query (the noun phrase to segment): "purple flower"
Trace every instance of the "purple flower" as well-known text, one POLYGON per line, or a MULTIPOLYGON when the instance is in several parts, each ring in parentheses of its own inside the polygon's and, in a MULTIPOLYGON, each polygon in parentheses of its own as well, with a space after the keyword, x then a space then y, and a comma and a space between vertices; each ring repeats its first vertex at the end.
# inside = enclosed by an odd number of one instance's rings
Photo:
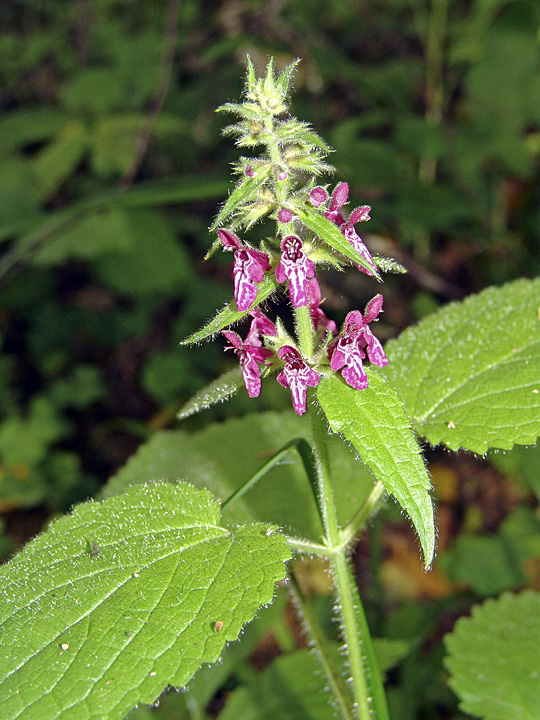
POLYGON ((260 369, 258 363, 262 363, 266 365, 272 365, 267 359, 273 355, 272 351, 262 347, 250 344, 243 341, 237 333, 230 331, 223 331, 222 334, 232 344, 224 349, 233 349, 237 355, 239 360, 245 386, 250 398, 254 398, 259 396, 261 388, 261 384, 260 369))
POLYGON ((330 333, 335 334, 337 333, 337 328, 335 322, 327 317, 324 312, 320 307, 321 299, 321 292, 319 284, 315 277, 309 280, 309 302, 310 314, 314 328, 316 332, 322 329, 327 329, 330 333))
POLYGON ((314 263, 308 259, 302 249, 302 243, 300 239, 294 235, 290 235, 284 239, 281 246, 282 250, 281 260, 276 269, 276 280, 280 283, 284 283, 288 278, 289 282, 289 295, 292 305, 296 308, 309 305, 309 299, 308 295, 309 285, 309 279, 314 277, 315 273, 314 263))
MULTIPOLYGON (((341 227, 341 231, 344 236, 352 246, 373 268, 376 272, 376 267, 369 251, 355 230, 354 226, 357 222, 364 221, 368 221, 370 217, 369 213, 371 208, 366 205, 354 209, 351 213, 348 219, 341 227)), ((356 264, 359 270, 369 275, 374 275, 371 271, 359 264, 356 264)))
MULTIPOLYGON (((349 187, 347 183, 342 182, 337 184, 331 196, 330 207, 329 211, 324 215, 340 228, 342 233, 354 249, 376 270, 376 268, 369 251, 361 239, 356 232, 354 226, 357 222, 370 220, 370 207, 366 205, 355 208, 351 213, 346 222, 341 212, 341 208, 347 203, 349 192, 349 187)), ((358 270, 369 275, 375 274, 357 263, 358 270)))
POLYGON ((369 328, 369 324, 377 318, 382 309, 383 297, 379 294, 372 299, 366 306, 363 317, 360 311, 351 311, 345 319, 343 329, 340 335, 332 341, 328 347, 328 354, 333 371, 341 371, 342 376, 349 385, 360 390, 368 387, 368 377, 361 361, 367 357, 371 362, 379 367, 384 367, 388 361, 381 344, 369 328))
POLYGON ((257 293, 257 284, 263 280, 264 272, 270 269, 269 257, 265 253, 251 248, 242 244, 237 236, 231 231, 220 229, 218 235, 227 251, 234 250, 234 258, 232 274, 234 282, 234 295, 238 311, 242 312, 248 310, 256 299, 257 293))
POLYGON ((329 212, 325 213, 326 217, 339 227, 343 225, 345 221, 340 211, 341 207, 347 203, 349 192, 349 186, 345 181, 337 184, 333 192, 332 192, 329 212))
POLYGON ((306 412, 307 386, 316 387, 319 382, 319 374, 308 365, 297 350, 291 346, 282 346, 278 351, 279 358, 285 362, 285 366, 281 372, 277 377, 277 380, 282 386, 290 389, 293 407, 296 414, 301 415, 306 412))
POLYGON ((258 347, 262 347, 261 335, 277 336, 277 329, 274 323, 267 318, 258 307, 253 308, 248 314, 253 318, 251 325, 245 340, 246 344, 258 347))

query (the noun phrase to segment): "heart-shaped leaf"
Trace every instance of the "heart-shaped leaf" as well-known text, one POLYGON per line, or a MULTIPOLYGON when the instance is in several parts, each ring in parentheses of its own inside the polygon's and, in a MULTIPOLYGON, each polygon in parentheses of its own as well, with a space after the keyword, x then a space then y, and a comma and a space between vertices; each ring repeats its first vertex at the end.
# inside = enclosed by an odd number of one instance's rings
POLYGON ((540 433, 540 279, 516 281, 498 288, 490 288, 461 302, 452 304, 431 315, 387 345, 386 350, 390 362, 383 372, 404 400, 416 431, 434 445, 443 443, 453 450, 464 448, 482 454, 489 448, 511 449, 514 444, 534 444, 540 433))
POLYGON ((227 642, 237 639, 243 625, 252 619, 259 606, 272 601, 274 583, 285 575, 284 561, 291 555, 283 537, 271 527, 258 524, 229 529, 219 526, 219 506, 209 493, 186 484, 161 483, 134 487, 108 500, 83 504, 51 526, 2 569, 3 602, 0 609, 0 628, 5 641, 0 664, 0 704, 4 720, 38 720, 103 718, 121 720, 138 703, 152 703, 167 685, 184 686, 201 664, 217 660, 227 642))

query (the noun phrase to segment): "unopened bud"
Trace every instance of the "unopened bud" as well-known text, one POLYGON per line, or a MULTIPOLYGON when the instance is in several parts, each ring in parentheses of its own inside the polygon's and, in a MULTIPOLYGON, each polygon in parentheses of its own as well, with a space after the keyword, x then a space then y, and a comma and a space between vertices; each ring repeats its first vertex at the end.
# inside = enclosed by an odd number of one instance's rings
POLYGON ((289 209, 285 208, 281 208, 278 214, 278 220, 283 223, 290 223, 293 217, 293 213, 289 209))
POLYGON ((318 186, 313 188, 309 196, 309 201, 314 207, 318 207, 326 202, 328 198, 328 192, 322 187, 318 186))

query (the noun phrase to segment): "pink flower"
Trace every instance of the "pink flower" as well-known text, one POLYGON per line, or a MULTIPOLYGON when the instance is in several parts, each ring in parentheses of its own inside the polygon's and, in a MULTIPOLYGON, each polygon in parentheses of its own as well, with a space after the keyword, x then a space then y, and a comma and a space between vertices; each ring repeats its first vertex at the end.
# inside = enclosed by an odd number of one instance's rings
POLYGON ((278 351, 278 357, 285 362, 285 366, 281 372, 277 377, 277 380, 282 386, 290 389, 293 407, 296 414, 301 415, 306 412, 307 394, 307 386, 316 387, 319 383, 319 374, 308 365, 297 350, 291 346, 282 346, 278 351))
POLYGON ((309 302, 310 314, 314 328, 316 332, 322 329, 327 329, 330 333, 335 334, 337 333, 337 327, 334 321, 328 318, 320 307, 321 299, 321 292, 319 284, 315 277, 309 280, 309 302))
POLYGON ((315 274, 314 263, 308 259, 302 249, 302 243, 300 239, 294 235, 290 235, 284 239, 281 246, 282 250, 281 260, 276 269, 276 280, 280 283, 284 283, 288 278, 289 282, 289 295, 292 305, 296 308, 309 305, 308 293, 309 285, 309 279, 313 278, 315 274))
POLYGON ((330 210, 324 215, 340 228, 345 222, 340 210, 347 202, 349 193, 349 186, 345 181, 337 184, 331 196, 330 210))
MULTIPOLYGON (((331 196, 330 210, 324 215, 340 228, 342 233, 351 245, 373 268, 376 272, 376 268, 369 251, 361 239, 356 232, 354 225, 358 222, 370 220, 370 207, 366 205, 356 208, 351 212, 346 222, 341 212, 341 208, 347 203, 349 192, 349 187, 347 183, 342 182, 337 184, 331 196)), ((361 265, 357 264, 357 269, 369 275, 374 274, 361 265)))
MULTIPOLYGON (((348 219, 341 227, 341 231, 344 236, 352 246, 373 268, 376 272, 376 267, 369 251, 355 230, 354 226, 357 222, 370 220, 369 213, 371 209, 368 205, 353 209, 348 219)), ((370 275, 374 275, 371 271, 357 263, 357 267, 360 271, 370 275)))
POLYGON ((258 307, 254 307, 248 314, 253 318, 250 328, 246 337, 246 344, 258 347, 262 347, 261 335, 276 336, 277 334, 277 329, 274 323, 270 319, 266 317, 258 307))
POLYGON ((368 324, 377 318, 382 309, 383 297, 379 294, 372 299, 366 306, 363 317, 361 311, 352 311, 346 317, 341 334, 331 342, 328 348, 328 355, 332 369, 336 371, 341 371, 342 376, 349 385, 360 390, 368 387, 368 378, 362 362, 367 357, 371 362, 379 367, 384 367, 388 361, 380 342, 373 334, 368 324))
POLYGON ((239 360, 245 386, 250 398, 254 398, 259 396, 261 388, 261 382, 260 369, 258 363, 262 363, 266 365, 272 365, 267 359, 273 355, 272 351, 265 348, 248 343, 243 341, 237 333, 230 331, 223 331, 222 334, 232 344, 224 349, 233 349, 237 355, 239 360))
POLYGON ((231 231, 220 229, 218 235, 227 251, 234 250, 234 258, 232 274, 234 282, 234 295, 238 311, 242 312, 248 310, 256 299, 257 293, 257 284, 263 280, 264 272, 270 269, 269 257, 264 253, 242 244, 237 236, 231 231))

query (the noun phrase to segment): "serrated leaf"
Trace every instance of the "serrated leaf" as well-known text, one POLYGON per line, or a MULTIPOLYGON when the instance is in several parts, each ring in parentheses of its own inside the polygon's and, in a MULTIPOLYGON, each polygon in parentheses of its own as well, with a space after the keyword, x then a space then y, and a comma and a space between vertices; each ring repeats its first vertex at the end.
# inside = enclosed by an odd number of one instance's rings
POLYGON ((404 400, 415 430, 433 445, 443 443, 453 450, 463 448, 482 454, 489 448, 511 449, 514 444, 534 444, 540 432, 540 279, 515 281, 499 288, 490 288, 461 302, 452 304, 431 315, 390 343, 386 350, 390 362, 383 372, 404 400))
MULTIPOLYGON (((373 268, 352 246, 344 237, 338 227, 322 214, 310 209, 307 207, 295 207, 294 211, 305 225, 317 235, 322 241, 326 243, 336 251, 341 253, 354 262, 359 264, 373 273, 373 268)), ((377 279, 380 279, 377 274, 377 279)))
POLYGON ((186 484, 174 485, 164 483, 130 488, 124 494, 99 503, 80 504, 71 515, 62 518, 1 569, 4 601, 0 610, 0 623, 4 637, 9 637, 0 661, 0 700, 4 719, 40 720, 102 718, 122 720, 137 703, 152 703, 167 685, 183 686, 202 663, 216 661, 226 643, 236 639, 244 623, 252 619, 259 606, 271 601, 275 582, 285 574, 284 564, 290 553, 283 537, 277 532, 266 535, 266 526, 254 525, 229 530, 219 526, 219 506, 209 493, 186 484), (224 623, 217 632, 216 622, 224 623))
POLYGON ((240 367, 236 367, 231 370, 227 371, 214 381, 193 396, 181 409, 177 414, 177 418, 181 420, 208 408, 217 403, 225 401, 233 395, 243 384, 242 373, 240 367))
POLYGON ((228 198, 209 229, 211 233, 216 230, 239 206, 249 201, 257 190, 262 186, 270 175, 271 169, 271 165, 259 165, 253 168, 254 177, 248 176, 244 176, 228 198))
POLYGON ((369 386, 366 390, 357 390, 349 386, 340 378, 334 375, 321 378, 317 391, 317 398, 333 431, 342 435, 352 444, 362 461, 371 469, 375 476, 408 514, 417 531, 423 551, 426 567, 432 563, 435 537, 433 510, 430 495, 431 484, 422 457, 420 449, 415 439, 401 400, 391 386, 373 371, 368 370, 369 386))
POLYGON ((460 708, 467 712, 487 720, 537 720, 540 716, 540 594, 528 590, 518 595, 506 594, 496 600, 488 600, 482 605, 473 608, 471 617, 459 619, 452 632, 444 638, 448 654, 446 664, 451 674, 449 683, 461 701, 460 708))
MULTIPOLYGON (((182 345, 189 345, 199 342, 216 334, 230 325, 238 321, 250 311, 241 311, 236 310, 236 302, 231 302, 224 307, 210 322, 199 331, 191 335, 180 343, 182 345)), ((254 307, 258 305, 270 296, 278 286, 274 276, 267 275, 258 286, 257 298, 254 307)))
MULTIPOLYGON (((160 431, 151 438, 106 485, 103 492, 107 496, 120 493, 131 485, 147 482, 150 477, 174 483, 180 477, 188 480, 198 487, 206 487, 220 500, 225 501, 260 469, 279 449, 293 438, 304 438, 311 443, 310 426, 291 411, 280 413, 258 413, 213 424, 197 432, 176 431, 160 431)), ((242 497, 223 511, 223 520, 232 523, 252 521, 275 522, 279 517, 279 524, 293 534, 319 541, 322 531, 319 515, 303 465, 297 452, 292 449, 289 454, 242 497)), ((335 486, 336 504, 340 523, 345 526, 366 498, 373 486, 374 480, 371 472, 355 458, 339 437, 329 437, 329 451, 335 486)))

